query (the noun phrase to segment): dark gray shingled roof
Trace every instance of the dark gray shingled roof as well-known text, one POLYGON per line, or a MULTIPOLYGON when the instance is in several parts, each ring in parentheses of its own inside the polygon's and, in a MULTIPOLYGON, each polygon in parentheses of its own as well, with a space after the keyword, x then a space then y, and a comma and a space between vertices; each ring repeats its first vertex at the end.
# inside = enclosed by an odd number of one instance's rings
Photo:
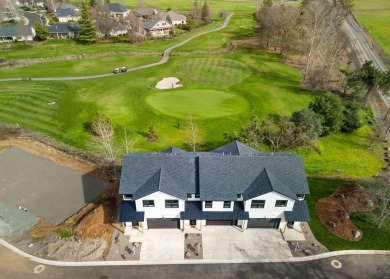
POLYGON ((154 8, 150 8, 142 7, 138 9, 137 12, 139 14, 142 16, 150 16, 154 15, 154 14, 156 10, 154 8))
POLYGON ((234 204, 233 211, 202 211, 202 206, 201 202, 191 202, 187 201, 185 211, 181 213, 180 218, 186 220, 249 220, 249 213, 244 210, 243 202, 235 202, 234 204))
POLYGON ((187 152, 181 149, 174 146, 172 146, 166 149, 161 151, 160 153, 178 154, 186 154, 187 152))
POLYGON ((136 206, 134 201, 121 201, 120 209, 119 218, 118 217, 119 222, 135 222, 144 221, 144 212, 141 212, 136 210, 136 206))
POLYGON ((236 141, 234 141, 216 149, 211 152, 217 153, 221 153, 229 155, 245 155, 260 154, 260 152, 250 147, 245 145, 240 142, 236 141))
POLYGON ((136 199, 153 190, 154 192, 159 190, 176 197, 184 199, 186 198, 187 193, 197 193, 196 182, 196 168, 195 166, 196 156, 176 156, 171 154, 157 153, 133 153, 125 156, 123 160, 122 171, 119 194, 133 194, 133 198, 136 199))
POLYGON ((77 10, 69 8, 61 9, 63 8, 58 8, 55 13, 57 16, 58 17, 76 16, 80 15, 80 14, 77 10))
POLYGON ((209 152, 187 152, 173 147, 165 150, 161 153, 136 153, 125 156, 123 163, 119 194, 133 194, 135 199, 142 197, 157 191, 163 192, 182 199, 186 199, 186 193, 200 193, 200 200, 229 201, 237 200, 237 194, 242 193, 245 200, 273 191, 296 200, 298 194, 310 194, 309 189, 301 157, 285 153, 262 153, 238 156, 209 152))
POLYGON ((49 31, 49 33, 67 33, 71 32, 78 33, 82 30, 81 29, 78 25, 74 24, 54 24, 56 25, 49 26, 47 27, 49 31))
POLYGON ((118 3, 108 3, 107 6, 109 9, 111 11, 115 13, 124 13, 129 10, 130 9, 128 9, 122 5, 118 3))
POLYGON ((6 37, 25 36, 33 36, 33 34, 32 27, 27 25, 18 25, 16 26, 0 26, 0 37, 6 37))
POLYGON ((285 184, 280 181, 270 172, 265 168, 263 170, 243 193, 243 199, 246 200, 254 198, 273 191, 291 198, 297 201, 297 195, 289 188, 285 184))
MULTIPOLYGON (((200 196, 201 200, 236 200, 238 193, 244 193, 266 167, 268 173, 272 173, 281 183, 276 183, 273 185, 279 185, 277 188, 281 191, 284 189, 279 184, 284 184, 296 194, 309 194, 309 189, 301 157, 293 155, 286 155, 278 156, 276 152, 272 157, 268 155, 264 156, 260 155, 250 156, 199 156, 199 174, 200 196)), ((291 196, 291 192, 284 191, 280 194, 291 196)))
POLYGON ((293 210, 284 212, 286 220, 294 222, 295 221, 306 222, 310 221, 310 217, 307 202, 305 201, 296 201, 294 204, 293 210))

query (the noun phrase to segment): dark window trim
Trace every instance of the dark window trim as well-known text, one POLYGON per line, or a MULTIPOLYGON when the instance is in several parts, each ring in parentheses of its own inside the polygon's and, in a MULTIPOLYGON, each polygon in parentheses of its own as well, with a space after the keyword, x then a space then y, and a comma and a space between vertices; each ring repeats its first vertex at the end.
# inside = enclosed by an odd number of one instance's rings
POLYGON ((251 208, 264 208, 265 206, 265 200, 252 200, 251 204, 251 208))
POLYGON ((143 207, 155 207, 155 205, 154 200, 143 200, 143 207))
POLYGON ((212 208, 212 203, 214 202, 210 201, 205 201, 205 208, 212 208))
POLYGON ((238 193, 237 196, 238 199, 242 198, 242 194, 240 193, 238 193))
POLYGON ((192 198, 192 194, 187 194, 187 198, 192 198))
POLYGON ((223 204, 223 208, 231 208, 231 201, 224 201, 223 204))
POLYGON ((195 198, 200 198, 200 194, 195 194, 195 198))
POLYGON ((276 200, 275 207, 287 207, 288 201, 289 200, 276 200))
POLYGON ((177 200, 165 200, 165 208, 179 208, 179 201, 177 200))

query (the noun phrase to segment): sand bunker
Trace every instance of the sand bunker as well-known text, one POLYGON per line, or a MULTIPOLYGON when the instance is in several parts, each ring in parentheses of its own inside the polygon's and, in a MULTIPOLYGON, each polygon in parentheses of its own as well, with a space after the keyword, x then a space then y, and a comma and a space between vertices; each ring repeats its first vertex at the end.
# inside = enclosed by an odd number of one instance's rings
POLYGON ((178 84, 179 80, 180 81, 178 78, 174 77, 167 77, 169 78, 164 78, 156 84, 156 88, 159 89, 170 89, 180 87, 184 86, 182 84, 178 84))

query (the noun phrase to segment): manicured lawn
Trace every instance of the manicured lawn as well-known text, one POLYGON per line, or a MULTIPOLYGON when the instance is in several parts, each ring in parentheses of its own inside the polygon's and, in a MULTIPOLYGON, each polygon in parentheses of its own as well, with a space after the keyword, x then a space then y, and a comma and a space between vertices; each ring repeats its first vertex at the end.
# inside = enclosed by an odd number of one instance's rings
POLYGON ((307 202, 308 202, 311 220, 309 224, 316 238, 331 251, 340 250, 360 249, 367 250, 390 250, 390 226, 387 228, 378 229, 366 220, 365 214, 355 214, 351 217, 351 221, 363 231, 363 238, 357 242, 348 241, 341 239, 329 232, 321 222, 315 210, 315 205, 318 200, 329 196, 340 186, 345 183, 349 184, 354 182, 349 181, 313 178, 308 178, 311 194, 306 197, 307 202))
POLYGON ((80 59, 42 63, 20 68, 6 69, 0 69, 0 76, 13 77, 52 77, 75 76, 80 76, 100 74, 111 73, 114 68, 125 66, 129 68, 156 62, 162 59, 160 56, 148 56, 113 55, 109 56, 105 56, 101 57, 80 59))
POLYGON ((226 93, 222 91, 210 90, 176 90, 176 89, 169 92, 158 92, 152 95, 150 95, 146 98, 146 102, 155 109, 167 115, 174 117, 183 119, 190 112, 193 117, 199 120, 219 117, 223 117, 240 114, 248 108, 248 105, 245 99, 237 95, 226 93))
POLYGON ((386 0, 354 0, 354 13, 360 23, 372 34, 375 41, 380 45, 387 55, 390 55, 390 1, 386 0))
POLYGON ((297 153, 304 157, 305 167, 306 171, 311 175, 332 176, 355 178, 373 176, 385 165, 381 158, 382 149, 380 145, 375 145, 369 147, 371 141, 369 138, 371 131, 368 125, 363 126, 363 127, 351 134, 340 133, 323 138, 319 140, 322 151, 321 155, 312 151, 302 151, 297 153))

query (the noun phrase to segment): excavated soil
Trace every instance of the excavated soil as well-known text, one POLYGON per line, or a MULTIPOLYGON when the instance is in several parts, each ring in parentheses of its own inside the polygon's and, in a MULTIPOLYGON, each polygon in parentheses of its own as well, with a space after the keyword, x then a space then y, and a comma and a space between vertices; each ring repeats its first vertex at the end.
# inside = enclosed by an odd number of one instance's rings
POLYGON ((53 161, 59 164, 79 171, 86 172, 103 180, 111 182, 108 190, 103 193, 100 198, 88 204, 78 212, 70 217, 63 223, 58 226, 40 221, 28 231, 18 238, 11 241, 18 247, 26 252, 47 258, 68 261, 80 261, 99 260, 104 259, 108 253, 114 228, 113 224, 116 224, 118 201, 116 200, 120 174, 120 167, 117 167, 117 172, 113 174, 112 164, 97 156, 71 147, 63 144, 41 134, 17 127, 0 123, 0 152, 12 146, 15 146, 31 153, 53 161), (72 231, 75 236, 80 236, 80 240, 76 242, 76 238, 72 237, 66 240, 58 238, 58 234, 53 231, 57 228, 68 231, 72 231))
POLYGON ((342 185, 329 197, 321 199, 316 203, 316 209, 320 219, 326 228, 335 235, 346 240, 353 241, 359 241, 363 236, 363 232, 356 226, 352 222, 349 217, 352 213, 359 212, 370 211, 374 210, 378 202, 376 198, 368 195, 360 185, 342 185), (352 234, 359 231, 360 235, 356 237, 352 234))

